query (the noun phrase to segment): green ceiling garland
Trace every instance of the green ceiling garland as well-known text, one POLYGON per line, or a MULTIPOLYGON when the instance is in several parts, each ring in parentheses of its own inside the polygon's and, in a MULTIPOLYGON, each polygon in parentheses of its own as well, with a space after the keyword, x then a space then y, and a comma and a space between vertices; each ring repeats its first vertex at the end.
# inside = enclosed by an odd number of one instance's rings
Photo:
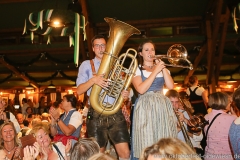
POLYGON ((31 76, 26 72, 23 72, 24 75, 32 81, 39 83, 41 83, 49 81, 56 77, 58 75, 58 71, 57 71, 54 73, 49 77, 43 79, 39 79, 41 80, 35 78, 31 76))
POLYGON ((73 77, 67 76, 64 72, 60 70, 59 72, 62 76, 63 77, 66 79, 70 80, 74 82, 75 82, 77 77, 73 77))
POLYGON ((73 12, 69 10, 49 9, 45 9, 38 12, 34 12, 29 14, 28 18, 28 21, 25 19, 23 34, 27 34, 27 30, 31 31, 30 32, 31 40, 33 44, 34 37, 34 33, 46 36, 48 36, 47 44, 51 44, 51 38, 50 40, 51 35, 62 36, 69 36, 69 47, 74 46, 74 62, 76 66, 76 68, 79 64, 79 49, 80 31, 82 31, 84 36, 83 40, 86 40, 85 23, 85 17, 75 12, 73 12), (66 25, 58 28, 62 28, 60 33, 56 33, 57 28, 55 28, 49 25, 56 17, 56 16, 60 17, 64 23, 66 25), (73 28, 71 24, 75 24, 73 28), (72 19, 74 16, 74 20, 72 19))
POLYGON ((20 62, 15 62, 10 59, 5 55, 0 55, 0 57, 4 59, 4 61, 13 66, 29 66, 42 59, 43 58, 49 59, 51 61, 55 63, 64 64, 68 64, 73 62, 73 58, 65 60, 63 60, 56 58, 52 56, 48 53, 47 52, 43 52, 43 53, 38 54, 36 57, 26 62, 18 63, 20 62))
POLYGON ((59 70, 58 70, 49 77, 43 78, 45 79, 40 79, 40 80, 35 78, 31 76, 26 72, 23 73, 24 75, 32 81, 39 83, 41 83, 46 82, 51 80, 57 76, 59 73, 63 78, 73 81, 74 83, 77 77, 71 77, 66 75, 63 71, 59 70))

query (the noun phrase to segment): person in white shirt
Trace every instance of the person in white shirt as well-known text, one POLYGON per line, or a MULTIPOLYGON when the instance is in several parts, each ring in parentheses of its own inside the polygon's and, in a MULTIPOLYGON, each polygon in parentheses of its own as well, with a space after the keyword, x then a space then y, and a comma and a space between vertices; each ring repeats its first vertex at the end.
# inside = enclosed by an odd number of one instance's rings
POLYGON ((14 115, 10 112, 4 112, 5 107, 4 107, 6 102, 3 100, 1 96, 0 97, 0 125, 4 123, 6 121, 11 121, 13 123, 17 133, 21 131, 19 130, 21 130, 18 122, 14 115))
POLYGON ((28 99, 24 98, 22 100, 22 105, 21 109, 23 116, 24 114, 24 120, 26 118, 27 114, 26 110, 29 106, 27 102, 27 100, 28 99))
POLYGON ((61 141, 65 146, 67 143, 68 139, 71 139, 73 144, 79 140, 80 135, 82 123, 82 116, 76 109, 77 100, 75 96, 76 95, 70 94, 64 96, 62 102, 61 101, 62 106, 61 107, 64 111, 65 112, 61 115, 58 110, 53 107, 50 108, 51 122, 51 133, 53 137, 54 135, 54 142, 58 142, 61 141))

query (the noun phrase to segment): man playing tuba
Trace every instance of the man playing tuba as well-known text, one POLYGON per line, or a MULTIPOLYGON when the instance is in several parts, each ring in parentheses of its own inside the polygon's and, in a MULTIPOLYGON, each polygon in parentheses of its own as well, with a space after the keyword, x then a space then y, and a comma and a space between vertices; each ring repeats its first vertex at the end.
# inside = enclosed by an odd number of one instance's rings
MULTIPOLYGON (((128 144, 130 140, 126 122, 121 110, 116 113, 112 115, 107 115, 107 116, 97 112, 92 108, 90 103, 90 106, 87 118, 87 129, 88 137, 94 137, 97 141, 100 147, 100 151, 103 152, 105 151, 105 148, 108 141, 108 137, 115 146, 119 159, 129 159, 130 153, 129 146, 128 144)), ((92 86, 95 84, 103 88, 108 88, 108 79, 104 78, 104 74, 96 75, 98 71, 106 46, 106 41, 103 35, 95 35, 92 40, 92 48, 95 54, 95 58, 92 60, 87 60, 83 62, 79 68, 78 76, 76 81, 77 87, 77 92, 79 95, 87 92, 88 97, 91 92, 92 86)), ((127 99, 129 95, 129 91, 123 90, 121 96, 125 99, 127 99)), ((113 99, 110 97, 106 97, 106 101, 110 103, 113 99)))

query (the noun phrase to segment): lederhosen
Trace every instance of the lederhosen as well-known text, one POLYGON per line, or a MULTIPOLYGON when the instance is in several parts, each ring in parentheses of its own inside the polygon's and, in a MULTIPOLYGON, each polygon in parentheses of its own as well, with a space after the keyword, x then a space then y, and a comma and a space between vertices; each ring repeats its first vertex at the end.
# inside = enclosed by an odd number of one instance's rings
MULTIPOLYGON (((101 149, 103 146, 104 148, 107 143, 108 139, 110 139, 113 143, 114 144, 122 143, 124 142, 129 143, 130 139, 129 133, 127 128, 127 124, 121 110, 120 110, 116 113, 112 115, 108 115, 108 116, 97 113, 90 105, 89 111, 86 122, 87 128, 88 137, 94 137, 97 141, 101 149)), ((94 65, 93 60, 90 60, 93 76, 97 75, 95 69, 94 65)))

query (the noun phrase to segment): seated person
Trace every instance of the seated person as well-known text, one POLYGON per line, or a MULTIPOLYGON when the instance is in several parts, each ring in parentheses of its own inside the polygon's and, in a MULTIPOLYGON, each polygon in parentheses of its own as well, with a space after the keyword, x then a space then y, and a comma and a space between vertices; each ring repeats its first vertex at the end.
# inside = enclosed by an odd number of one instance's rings
POLYGON ((151 146, 147 147, 143 152, 141 157, 140 160, 174 160, 172 159, 177 160, 201 160, 192 148, 190 148, 187 144, 180 140, 176 138, 162 138, 156 143, 151 146))
POLYGON ((51 143, 51 140, 49 134, 49 127, 45 124, 41 122, 32 128, 32 131, 29 133, 32 134, 36 137, 36 140, 41 149, 40 150, 40 155, 42 156, 39 158, 44 160, 47 159, 59 160, 63 159, 67 159, 67 157, 66 153, 67 153, 70 151, 71 147, 71 142, 70 140, 68 141, 66 146, 61 142, 51 143))
POLYGON ((6 111, 6 112, 4 111, 5 109, 6 102, 3 100, 1 96, 0 97, 0 125, 4 123, 5 122, 11 121, 13 123, 17 133, 20 132, 20 127, 18 122, 14 115, 10 112, 6 111))
POLYGON ((98 154, 95 154, 88 159, 89 160, 114 160, 116 159, 112 157, 108 154, 100 153, 96 153, 98 154))
MULTIPOLYGON (((165 94, 170 100, 171 101, 174 108, 177 112, 178 114, 182 116, 183 117, 178 119, 182 120, 184 126, 182 126, 186 128, 184 129, 187 129, 187 125, 191 116, 192 116, 190 112, 187 112, 183 106, 183 105, 179 100, 180 97, 178 92, 177 91, 172 89, 173 90, 170 90, 165 94)), ((204 154, 202 149, 201 144, 200 144, 203 138, 202 130, 196 133, 192 134, 194 133, 187 131, 187 135, 189 138, 191 142, 191 143, 198 153, 202 155, 204 154)), ((180 127, 178 125, 178 138, 183 141, 186 142, 188 142, 187 141, 184 136, 184 134, 180 127)))
POLYGON ((20 132, 18 134, 18 138, 22 137, 26 135, 28 134, 26 134, 30 129, 29 124, 30 126, 30 124, 28 120, 23 120, 23 123, 24 127, 22 127, 20 132))
POLYGON ((86 160, 92 156, 97 153, 99 153, 100 149, 99 145, 98 144, 95 140, 89 138, 87 139, 79 139, 79 141, 74 145, 72 150, 71 153, 70 158, 69 156, 67 160, 86 160))

